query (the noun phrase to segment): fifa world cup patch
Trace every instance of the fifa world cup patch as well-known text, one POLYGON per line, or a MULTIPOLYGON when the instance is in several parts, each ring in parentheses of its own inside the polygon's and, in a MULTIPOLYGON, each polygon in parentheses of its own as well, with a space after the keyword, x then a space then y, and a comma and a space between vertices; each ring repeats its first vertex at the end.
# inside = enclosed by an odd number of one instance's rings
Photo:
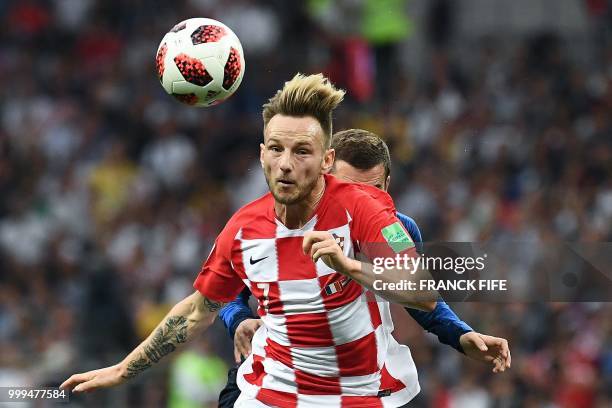
POLYGON ((414 247, 415 245, 410 236, 406 232, 400 223, 401 222, 396 222, 384 228, 380 231, 389 245, 390 245, 394 252, 398 253, 410 248, 414 247))

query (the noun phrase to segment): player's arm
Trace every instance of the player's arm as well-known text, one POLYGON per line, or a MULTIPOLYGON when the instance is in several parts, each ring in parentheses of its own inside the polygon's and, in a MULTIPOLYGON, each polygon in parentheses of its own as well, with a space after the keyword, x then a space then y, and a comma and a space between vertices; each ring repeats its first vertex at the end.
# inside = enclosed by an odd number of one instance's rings
POLYGON ((179 348, 211 325, 223 303, 208 299, 196 291, 174 306, 149 336, 125 358, 119 363, 109 367, 73 375, 64 382, 60 387, 78 392, 92 391, 101 388, 111 387, 120 384, 146 370, 166 356, 179 348))
MULTIPOLYGON (((458 317, 454 311, 442 300, 438 300, 435 309, 429 313, 411 308, 406 308, 406 310, 417 323, 425 330, 437 336, 438 340, 443 344, 449 345, 461 353, 465 353, 462 344, 461 339, 465 340, 472 337, 463 335, 474 330, 458 317)), ((416 222, 411 218, 399 212, 398 211, 397 216, 402 223, 413 240, 419 254, 423 250, 422 245, 423 241, 421 232, 416 222)))
POLYGON ((460 319, 444 301, 438 300, 435 309, 430 312, 424 312, 420 310, 416 310, 411 308, 406 308, 406 310, 422 328, 437 336, 440 343, 448 345, 460 352, 464 353, 460 340, 465 333, 472 332, 472 328, 460 319))
POLYGON ((235 335, 237 327, 245 320, 255 318, 248 304, 248 299, 251 294, 248 288, 245 288, 237 297, 222 308, 219 313, 219 317, 228 331, 229 336, 233 339, 235 335))
MULTIPOLYGON (((436 307, 433 311, 429 312, 407 308, 406 311, 426 330, 436 335, 442 344, 446 344, 473 359, 492 364, 494 373, 502 372, 511 367, 511 356, 509 346, 506 339, 490 336, 476 332, 456 315, 454 311, 442 300, 438 300, 436 307)), ((422 252, 422 235, 415 221, 409 217, 398 212, 397 216, 415 242, 418 251, 422 252)))
POLYGON ((248 304, 248 299, 251 293, 246 287, 234 300, 223 307, 219 313, 219 317, 225 326, 230 336, 234 341, 234 355, 236 363, 240 363, 243 357, 245 358, 251 353, 251 342, 254 335, 257 330, 263 323, 259 318, 255 318, 248 304))

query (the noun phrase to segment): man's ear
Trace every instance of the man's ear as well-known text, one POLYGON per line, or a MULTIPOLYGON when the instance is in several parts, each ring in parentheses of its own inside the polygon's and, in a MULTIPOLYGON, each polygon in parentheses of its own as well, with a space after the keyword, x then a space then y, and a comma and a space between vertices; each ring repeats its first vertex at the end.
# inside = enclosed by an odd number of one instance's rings
POLYGON ((264 168, 264 155, 265 145, 262 143, 260 143, 260 163, 262 168, 264 168))
POLYGON ((322 165, 322 173, 325 174, 330 172, 334 164, 335 158, 335 151, 332 147, 325 152, 322 165))
POLYGON ((384 188, 383 188, 385 192, 387 192, 389 188, 390 184, 390 180, 391 178, 389 174, 386 178, 384 186, 384 188))

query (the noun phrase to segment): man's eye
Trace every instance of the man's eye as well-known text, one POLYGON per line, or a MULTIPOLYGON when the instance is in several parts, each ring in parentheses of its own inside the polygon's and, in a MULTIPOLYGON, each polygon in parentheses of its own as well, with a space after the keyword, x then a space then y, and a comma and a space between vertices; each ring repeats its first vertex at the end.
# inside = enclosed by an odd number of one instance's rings
POLYGON ((271 146, 270 145, 269 150, 276 152, 280 152, 282 149, 278 146, 271 146))
POLYGON ((310 153, 308 151, 308 150, 303 149, 299 149, 297 152, 298 154, 303 155, 310 153))

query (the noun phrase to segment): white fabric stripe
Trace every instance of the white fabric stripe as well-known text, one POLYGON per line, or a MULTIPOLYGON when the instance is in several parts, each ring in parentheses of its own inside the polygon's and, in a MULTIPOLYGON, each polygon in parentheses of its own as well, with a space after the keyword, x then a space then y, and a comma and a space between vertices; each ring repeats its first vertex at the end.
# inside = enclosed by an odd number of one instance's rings
POLYGON ((345 344, 359 339, 373 332, 374 330, 371 320, 367 302, 364 293, 362 295, 347 305, 334 309, 328 310, 327 314, 333 336, 334 344, 339 345, 345 344))
POLYGON ((418 378, 417 370, 411 355, 410 349, 406 346, 398 344, 394 338, 390 336, 385 364, 389 374, 401 381, 407 388, 396 392, 387 397, 382 398, 384 407, 397 407, 405 404, 417 395, 420 390, 418 378))
POLYGON ((280 391, 297 394, 297 390, 295 374, 294 370, 276 361, 269 358, 266 358, 263 363, 266 373, 274 373, 274 375, 266 375, 262 382, 262 388, 270 389, 280 391))
POLYGON ((298 229, 289 229, 277 219, 275 219, 277 227, 276 230, 276 238, 298 237, 303 236, 305 232, 312 231, 314 228, 318 220, 318 216, 315 214, 302 228, 298 229))
POLYGON ((335 349, 334 347, 311 347, 307 348, 291 347, 291 355, 294 368, 307 373, 323 377, 335 377, 339 376, 339 371, 335 349))
POLYGON ((340 378, 341 391, 342 395, 351 396, 375 396, 378 394, 380 387, 380 371, 372 374, 360 376, 346 376, 340 378))
POLYGON ((281 345, 286 346, 290 346, 290 344, 287 333, 286 319, 284 315, 267 314, 262 317, 262 319, 266 327, 270 327, 267 331, 268 337, 273 341, 281 345))
POLYGON ((341 407, 341 396, 329 395, 314 395, 298 394, 297 408, 311 408, 334 407, 341 407))
POLYGON ((383 327, 385 326, 381 325, 376 329, 375 333, 377 345, 377 358, 378 368, 382 369, 383 365, 387 358, 387 349, 389 345, 389 339, 393 336, 383 327))
POLYGON ((278 268, 278 263, 276 247, 276 241, 273 237, 272 239, 241 239, 242 260, 248 279, 255 282, 277 282, 279 277, 278 268))
POLYGON ((306 313, 318 313, 325 312, 325 308, 323 302, 323 298, 320 293, 322 289, 317 278, 312 279, 286 280, 278 281, 280 296, 283 306, 283 313, 287 315, 306 313))

